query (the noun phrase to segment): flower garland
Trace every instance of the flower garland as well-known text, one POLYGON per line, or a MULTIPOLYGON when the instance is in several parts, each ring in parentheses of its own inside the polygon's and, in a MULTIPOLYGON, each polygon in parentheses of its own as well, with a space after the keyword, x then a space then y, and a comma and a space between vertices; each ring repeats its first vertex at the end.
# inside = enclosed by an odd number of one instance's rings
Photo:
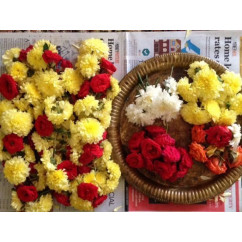
POLYGON ((177 83, 174 78, 170 77, 164 81, 164 89, 159 85, 149 85, 148 80, 143 81, 139 76, 139 85, 141 88, 135 102, 129 105, 126 109, 126 114, 128 121, 137 125, 145 127, 141 131, 134 134, 129 142, 129 149, 131 153, 127 155, 126 161, 130 167, 137 168, 144 168, 157 174, 164 180, 168 180, 172 182, 184 176, 192 165, 187 166, 184 173, 183 162, 190 164, 191 157, 195 161, 204 163, 213 173, 218 174, 226 173, 227 169, 242 165, 242 147, 239 146, 241 138, 241 126, 236 124, 237 116, 242 114, 242 96, 241 92, 242 80, 240 75, 227 70, 220 76, 204 61, 196 61, 189 66, 187 71, 188 76, 182 77, 177 83), (164 124, 168 124, 172 119, 176 119, 180 114, 184 121, 192 125, 191 134, 192 141, 187 150, 175 147, 175 140, 167 134, 165 132, 162 127, 152 126, 156 119, 161 119, 164 124), (159 134, 152 134, 148 131, 150 128, 159 130, 159 134), (150 157, 150 152, 156 154, 157 152, 157 157, 150 157), (183 154, 187 158, 180 158, 183 154), (145 152, 147 146, 149 151, 145 152))
POLYGON ((12 48, 3 55, 3 62, 8 72, 0 77, 0 92, 5 99, 0 102, 0 160, 4 168, 3 171, 6 178, 14 187, 12 191, 12 207, 18 211, 50 211, 53 207, 53 198, 65 206, 71 206, 81 211, 92 211, 96 207, 103 203, 109 193, 114 191, 118 184, 121 173, 118 165, 111 159, 112 147, 107 138, 107 129, 110 124, 111 117, 112 101, 118 94, 120 90, 118 82, 112 75, 116 70, 115 66, 107 60, 109 48, 104 42, 98 39, 88 39, 83 42, 79 49, 79 54, 75 70, 70 61, 61 57, 58 53, 56 46, 47 40, 40 40, 26 49, 12 48))

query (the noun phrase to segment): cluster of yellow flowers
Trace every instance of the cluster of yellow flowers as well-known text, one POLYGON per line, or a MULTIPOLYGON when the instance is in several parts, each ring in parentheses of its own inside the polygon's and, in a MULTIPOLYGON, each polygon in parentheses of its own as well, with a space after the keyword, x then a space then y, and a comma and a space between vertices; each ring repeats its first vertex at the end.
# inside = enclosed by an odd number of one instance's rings
POLYGON ((116 69, 112 63, 107 60, 109 48, 101 39, 89 39, 82 42, 79 51, 76 68, 72 68, 72 63, 59 55, 56 46, 47 40, 40 40, 26 49, 13 48, 6 51, 2 58, 7 72, 0 77, 0 92, 6 99, 0 101, 0 160, 4 166, 3 171, 6 178, 11 184, 16 185, 12 192, 12 207, 18 211, 50 211, 53 207, 53 198, 65 206, 71 206, 82 211, 91 211, 105 200, 108 194, 116 189, 121 175, 119 167, 111 158, 112 146, 107 139, 105 130, 109 127, 111 119, 112 100, 121 92, 117 81, 112 75, 116 69))
POLYGON ((241 91, 242 80, 239 74, 235 74, 234 72, 226 70, 220 77, 205 61, 196 61, 189 66, 188 73, 189 77, 184 77, 180 79, 177 85, 177 91, 187 103, 182 106, 181 113, 183 119, 187 122, 194 125, 201 125, 212 121, 216 124, 223 125, 231 125, 236 122, 237 116, 242 114, 242 94, 238 93, 241 91))

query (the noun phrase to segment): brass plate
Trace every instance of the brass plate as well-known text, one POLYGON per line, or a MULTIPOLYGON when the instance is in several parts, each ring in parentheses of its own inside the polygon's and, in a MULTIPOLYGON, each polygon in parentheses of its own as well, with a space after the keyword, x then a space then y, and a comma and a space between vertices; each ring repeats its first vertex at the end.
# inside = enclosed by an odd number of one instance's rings
MULTIPOLYGON (((109 139, 113 146, 113 155, 114 159, 120 166, 122 174, 128 183, 147 196, 158 200, 162 202, 168 202, 180 204, 189 204, 198 203, 212 198, 222 193, 238 180, 242 174, 242 167, 230 169, 227 173, 218 176, 213 174, 201 163, 195 162, 193 167, 185 177, 174 183, 165 182, 151 174, 143 170, 139 170, 131 168, 127 165, 125 161, 127 141, 133 133, 140 129, 136 126, 128 123, 124 112, 125 108, 129 103, 133 102, 137 87, 138 79, 137 72, 144 78, 147 74, 151 79, 151 83, 157 76, 161 76, 161 82, 167 78, 171 72, 173 66, 173 77, 177 79, 184 75, 190 64, 195 61, 199 61, 203 60, 209 64, 220 76, 227 68, 210 59, 193 54, 177 53, 173 53, 152 58, 142 63, 136 67, 123 78, 120 83, 121 89, 120 93, 113 102, 111 125, 109 129, 109 139), (204 181, 200 176, 209 178, 204 181)), ((169 124, 169 129, 168 133, 174 133, 173 137, 179 142, 178 145, 186 147, 189 137, 183 132, 178 132, 177 127, 181 127, 180 131, 184 130, 183 127, 187 130, 186 124, 182 124, 182 121, 178 121, 173 126, 169 124)))

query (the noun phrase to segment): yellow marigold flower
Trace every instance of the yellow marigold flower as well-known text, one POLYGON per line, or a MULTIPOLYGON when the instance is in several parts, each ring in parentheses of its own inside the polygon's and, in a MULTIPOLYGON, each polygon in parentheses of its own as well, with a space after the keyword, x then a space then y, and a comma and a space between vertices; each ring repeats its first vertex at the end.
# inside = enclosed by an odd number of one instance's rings
POLYGON ((186 77, 182 78, 181 78, 177 84, 177 90, 179 94, 183 99, 184 100, 188 102, 196 102, 197 100, 196 90, 191 86, 191 83, 189 83, 189 79, 186 77))
POLYGON ((25 160, 31 163, 34 163, 36 161, 35 154, 31 147, 29 145, 25 144, 24 144, 25 160))
POLYGON ((218 119, 218 124, 220 125, 224 125, 228 126, 231 125, 236 122, 237 116, 235 111, 226 109, 222 109, 221 111, 221 115, 219 121, 218 119))
POLYGON ((44 166, 44 168, 48 171, 52 171, 56 169, 56 165, 54 164, 53 163, 53 149, 44 149, 43 154, 41 160, 41 161, 44 166))
POLYGON ((230 109, 235 111, 237 115, 242 115, 242 94, 240 93, 238 94, 234 97, 230 103, 231 104, 230 109))
POLYGON ((226 70, 226 72, 225 73, 221 75, 221 79, 225 82, 223 83, 224 91, 228 96, 233 96, 235 95, 241 90, 242 80, 239 74, 235 74, 234 72, 226 70))
POLYGON ((96 182, 95 171, 92 170, 91 172, 84 175, 83 178, 83 182, 86 183, 92 183, 96 185, 97 185, 96 182))
POLYGON ((114 191, 117 187, 119 183, 120 175, 121 177, 121 172, 118 164, 117 164, 110 160, 110 161, 107 162, 107 171, 108 177, 106 181, 106 184, 102 185, 100 183, 101 187, 102 191, 101 190, 101 195, 104 195, 109 194, 109 193, 114 191))
POLYGON ((222 89, 222 84, 218 79, 216 72, 212 69, 202 69, 194 76, 194 80, 193 85, 195 89, 196 87, 196 92, 198 96, 201 100, 210 100, 218 98, 220 95, 220 91, 224 89, 222 89))
POLYGON ((202 103, 204 107, 204 109, 208 111, 209 114, 214 122, 218 121, 221 114, 221 112, 218 102, 217 102, 214 100, 207 100, 202 103))
POLYGON ((28 70, 27 66, 25 64, 18 61, 16 62, 14 62, 11 66, 9 70, 9 74, 13 77, 14 80, 18 82, 20 81, 20 82, 27 78, 27 74, 28 70))
POLYGON ((11 158, 11 155, 7 152, 5 152, 1 150, 0 153, 0 159, 1 163, 3 161, 5 161, 11 158))
POLYGON ((17 212, 21 211, 21 210, 23 206, 23 205, 20 199, 19 199, 16 191, 12 191, 11 196, 11 204, 12 208, 14 208, 17 212))
POLYGON ((72 153, 70 155, 70 159, 74 164, 79 165, 79 160, 80 154, 79 150, 80 152, 79 148, 78 151, 76 148, 72 148, 72 153))
POLYGON ((92 39, 88 39, 82 42, 82 44, 80 47, 79 51, 80 55, 87 54, 92 54, 96 55, 98 59, 101 59, 102 57, 107 59, 108 57, 109 49, 107 44, 102 41, 103 40, 98 39, 90 38, 92 39))
POLYGON ((21 91, 25 93, 25 99, 30 103, 35 105, 36 104, 38 105, 42 97, 41 96, 41 95, 38 90, 35 84, 36 83, 32 83, 28 82, 26 84, 25 82, 21 88, 21 91))
POLYGON ((25 112, 18 111, 15 109, 10 109, 10 110, 3 112, 0 118, 0 122, 1 128, 3 132, 5 135, 9 134, 14 133, 20 136, 27 136, 33 126, 32 121, 32 117, 29 113, 25 112))
POLYGON ((44 97, 53 96, 59 97, 59 96, 63 95, 64 91, 64 89, 61 84, 62 84, 60 79, 59 81, 59 76, 56 72, 51 69, 52 70, 50 70, 43 72, 37 72, 35 75, 35 82, 38 89, 44 97))
POLYGON ((27 61, 31 66, 33 69, 41 71, 42 69, 46 69, 48 65, 44 60, 42 56, 43 54, 43 49, 38 48, 34 48, 28 52, 27 55, 27 61))
POLYGON ((203 124, 208 123, 211 121, 211 118, 209 114, 206 110, 203 110, 199 107, 198 107, 196 103, 186 103, 188 104, 184 104, 181 110, 181 115, 184 120, 189 123, 195 125, 199 125, 203 124))
POLYGON ((64 72, 62 74, 62 84, 66 91, 67 91, 71 94, 72 94, 76 95, 80 89, 80 87, 84 81, 82 77, 81 77, 77 71, 71 68, 66 68, 64 72))
POLYGON ((71 206, 80 211, 81 211, 85 212, 84 211, 88 212, 89 211, 93 211, 92 203, 90 201, 86 200, 84 200, 78 197, 77 192, 73 192, 70 197, 70 202, 71 206))
POLYGON ((101 125, 102 125, 104 129, 107 129, 110 125, 111 120, 111 116, 109 115, 104 115, 106 116, 102 116, 102 118, 100 118, 101 125))
POLYGON ((87 117, 88 116, 93 113, 93 111, 97 110, 99 102, 100 101, 96 100, 94 96, 89 95, 82 99, 77 100, 74 106, 74 111, 78 116, 84 113, 87 117))
POLYGON ((71 104, 67 101, 61 100, 63 101, 56 101, 54 96, 45 99, 44 103, 45 105, 45 112, 49 120, 54 124, 59 125, 70 118, 73 113, 73 105, 71 104))
POLYGON ((189 77, 193 78, 200 70, 209 69, 209 66, 206 62, 202 61, 196 61, 192 63, 192 65, 191 63, 187 72, 189 76, 189 77))
POLYGON ((33 181, 34 186, 36 187, 37 191, 41 191, 45 189, 46 187, 46 171, 43 164, 39 163, 38 163, 34 165, 34 167, 37 171, 38 179, 37 181, 33 181))
POLYGON ((9 69, 14 62, 14 61, 18 59, 20 54, 21 49, 19 48, 12 48, 8 50, 7 50, 2 57, 3 63, 5 66, 8 71, 9 69))
POLYGON ((104 129, 101 124, 97 119, 91 118, 85 118, 78 121, 76 122, 75 129, 74 133, 78 133, 79 136, 82 143, 98 143, 102 138, 103 132, 104 134, 104 129))
POLYGON ((121 89, 118 83, 119 83, 118 80, 111 76, 110 80, 111 84, 111 90, 108 90, 107 93, 107 99, 111 99, 112 100, 118 95, 121 90, 121 89))
POLYGON ((16 98, 12 100, 16 108, 20 110, 21 111, 27 111, 29 108, 29 102, 25 99, 23 98, 17 99, 16 98))
POLYGON ((53 200, 51 194, 46 194, 48 195, 42 195, 38 200, 34 202, 30 202, 26 203, 25 207, 25 211, 28 212, 47 212, 51 211, 51 210, 53 206, 53 200))
POLYGON ((94 55, 90 54, 86 54, 86 55, 79 56, 77 61, 76 66, 77 70, 80 72, 83 77, 89 79, 94 76, 96 75, 100 68, 99 61, 98 63, 98 58, 94 55))
POLYGON ((47 176, 46 183, 50 189, 55 190, 57 192, 68 191, 69 189, 69 184, 68 177, 65 171, 61 170, 53 170, 55 171, 51 171, 47 172, 47 176))
POLYGON ((17 185, 24 182, 29 175, 30 168, 29 168, 28 164, 23 158, 19 156, 16 156, 11 159, 6 161, 3 172, 7 180, 12 184, 17 185))
POLYGON ((44 103, 39 103, 35 105, 33 109, 33 114, 35 119, 37 119, 39 115, 43 115, 44 109, 45 108, 44 103))
POLYGON ((57 49, 55 45, 53 45, 49 40, 45 40, 43 39, 38 41, 34 44, 34 48, 36 48, 42 50, 43 53, 43 51, 44 45, 48 45, 48 50, 53 51, 51 52, 57 53, 57 49))
POLYGON ((11 101, 4 99, 5 100, 1 100, 0 103, 0 117, 2 113, 10 109, 13 109, 14 107, 14 106, 11 101))
POLYGON ((32 137, 32 140, 34 144, 36 150, 39 152, 43 151, 44 150, 48 150, 51 146, 52 148, 54 144, 53 140, 49 140, 48 142, 48 140, 43 138, 36 132, 34 132, 31 137, 32 137))

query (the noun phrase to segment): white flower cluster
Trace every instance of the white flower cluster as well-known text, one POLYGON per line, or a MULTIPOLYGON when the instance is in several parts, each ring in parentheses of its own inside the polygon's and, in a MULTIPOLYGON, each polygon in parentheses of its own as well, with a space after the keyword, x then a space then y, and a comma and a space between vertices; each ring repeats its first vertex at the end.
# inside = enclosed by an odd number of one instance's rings
POLYGON ((165 81, 165 86, 167 90, 161 88, 160 84, 156 85, 151 85, 147 86, 146 90, 142 89, 139 92, 139 94, 135 101, 135 104, 130 104, 126 109, 126 115, 129 121, 130 122, 141 126, 152 125, 156 119, 161 118, 164 122, 168 122, 177 117, 181 108, 183 101, 179 99, 179 97, 177 94, 177 83, 174 78, 170 77, 165 81))
POLYGON ((230 142, 230 144, 233 148, 234 152, 235 150, 236 152, 239 145, 241 138, 241 126, 237 124, 232 124, 232 125, 227 127, 230 129, 233 134, 233 138, 230 142))

